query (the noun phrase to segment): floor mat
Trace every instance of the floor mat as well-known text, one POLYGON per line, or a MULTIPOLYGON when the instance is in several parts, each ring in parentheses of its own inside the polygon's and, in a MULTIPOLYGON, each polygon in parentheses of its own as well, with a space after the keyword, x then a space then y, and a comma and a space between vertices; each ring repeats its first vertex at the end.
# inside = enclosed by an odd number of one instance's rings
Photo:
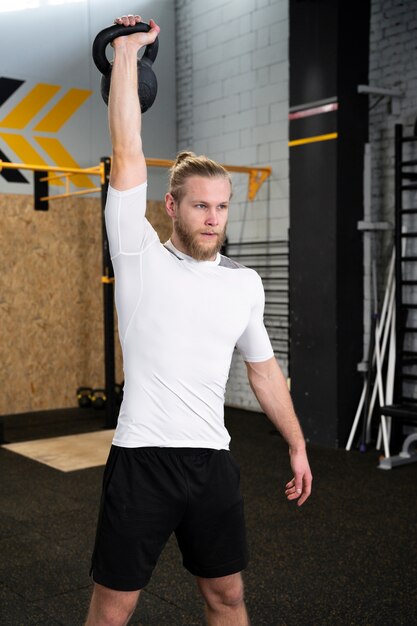
POLYGON ((113 429, 94 432, 29 441, 3 445, 4 448, 64 472, 68 472, 104 465, 106 461, 114 433, 113 429))

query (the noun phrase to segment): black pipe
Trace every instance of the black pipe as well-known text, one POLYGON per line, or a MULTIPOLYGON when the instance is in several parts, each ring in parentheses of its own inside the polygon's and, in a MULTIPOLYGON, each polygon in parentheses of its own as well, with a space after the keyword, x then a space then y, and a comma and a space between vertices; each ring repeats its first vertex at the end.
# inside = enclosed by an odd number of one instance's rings
POLYGON ((4 432, 4 419, 1 415, 0 417, 0 445, 7 443, 4 432))
POLYGON ((232 242, 228 241, 227 244, 229 246, 239 246, 237 247, 260 245, 268 246, 275 245, 288 245, 290 241, 286 240, 272 240, 268 241, 254 241, 232 242))
POLYGON ((269 258, 272 256, 277 258, 278 257, 288 258, 288 252, 277 253, 275 252, 252 253, 246 253, 242 251, 237 253, 231 252, 232 258, 243 258, 241 257, 248 258, 246 257, 255 258, 269 258))
POLYGON ((402 226, 402 217, 401 213, 402 209, 402 198, 401 181, 403 130, 402 125, 396 123, 395 128, 395 279, 396 283, 395 296, 395 300, 396 318, 395 322, 396 328, 396 360, 394 378, 394 402, 401 402, 402 390, 401 369, 402 371, 402 334, 401 330, 402 322, 402 290, 401 286, 402 274, 402 226))
POLYGON ((109 157, 103 157, 100 162, 104 165, 104 181, 101 185, 102 241, 102 257, 103 271, 102 275, 103 287, 104 331, 104 348, 106 407, 105 427, 109 429, 115 428, 117 423, 115 385, 115 351, 114 328, 114 273, 111 261, 109 246, 105 224, 105 218, 104 214, 107 196, 110 167, 111 162, 109 157))

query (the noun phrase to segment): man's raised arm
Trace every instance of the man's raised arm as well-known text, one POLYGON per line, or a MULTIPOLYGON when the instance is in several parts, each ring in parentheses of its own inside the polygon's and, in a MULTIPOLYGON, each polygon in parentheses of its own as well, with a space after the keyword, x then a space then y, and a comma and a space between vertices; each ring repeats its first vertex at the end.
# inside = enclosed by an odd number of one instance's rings
MULTIPOLYGON (((114 55, 109 98, 109 124, 112 147, 112 164, 110 178, 110 185, 120 191, 127 190, 145 182, 147 178, 146 163, 142 148, 141 131, 141 113, 138 95, 137 72, 137 59, 138 51, 143 47, 154 42, 160 29, 154 21, 150 20, 151 31, 144 33, 136 33, 126 36, 117 37, 113 42, 114 55)), ((115 23, 127 26, 132 26, 141 21, 141 16, 130 15, 115 19, 115 23)))

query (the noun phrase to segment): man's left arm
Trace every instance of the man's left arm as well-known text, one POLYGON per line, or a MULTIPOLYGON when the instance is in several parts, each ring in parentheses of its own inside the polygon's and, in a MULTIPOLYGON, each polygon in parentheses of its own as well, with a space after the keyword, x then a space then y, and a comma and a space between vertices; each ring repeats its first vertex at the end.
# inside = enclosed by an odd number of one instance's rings
POLYGON ((262 409, 270 420, 283 436, 289 446, 290 462, 294 477, 286 484, 285 493, 288 500, 298 500, 297 505, 302 505, 307 499, 311 493, 312 477, 307 456, 305 440, 298 419, 296 415, 286 381, 274 356, 267 360, 259 362, 245 361, 250 385, 255 394, 262 409))

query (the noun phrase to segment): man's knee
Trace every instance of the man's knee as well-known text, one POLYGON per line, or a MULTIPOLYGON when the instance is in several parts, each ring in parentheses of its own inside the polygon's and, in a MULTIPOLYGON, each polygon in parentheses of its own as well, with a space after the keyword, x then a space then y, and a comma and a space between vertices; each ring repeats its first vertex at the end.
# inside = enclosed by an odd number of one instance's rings
POLYGON ((206 602, 210 608, 215 609, 221 607, 233 609, 242 605, 244 601, 244 591, 242 578, 240 574, 234 574, 234 575, 210 579, 197 578, 199 588, 206 602))
POLYGON ((96 583, 94 587, 87 619, 85 626, 126 626, 136 607, 139 595, 139 591, 129 592, 121 592, 110 589, 96 583))
POLYGON ((244 600, 243 586, 223 590, 225 591, 218 592, 217 597, 218 601, 223 605, 227 607, 233 608, 242 605, 244 600))

